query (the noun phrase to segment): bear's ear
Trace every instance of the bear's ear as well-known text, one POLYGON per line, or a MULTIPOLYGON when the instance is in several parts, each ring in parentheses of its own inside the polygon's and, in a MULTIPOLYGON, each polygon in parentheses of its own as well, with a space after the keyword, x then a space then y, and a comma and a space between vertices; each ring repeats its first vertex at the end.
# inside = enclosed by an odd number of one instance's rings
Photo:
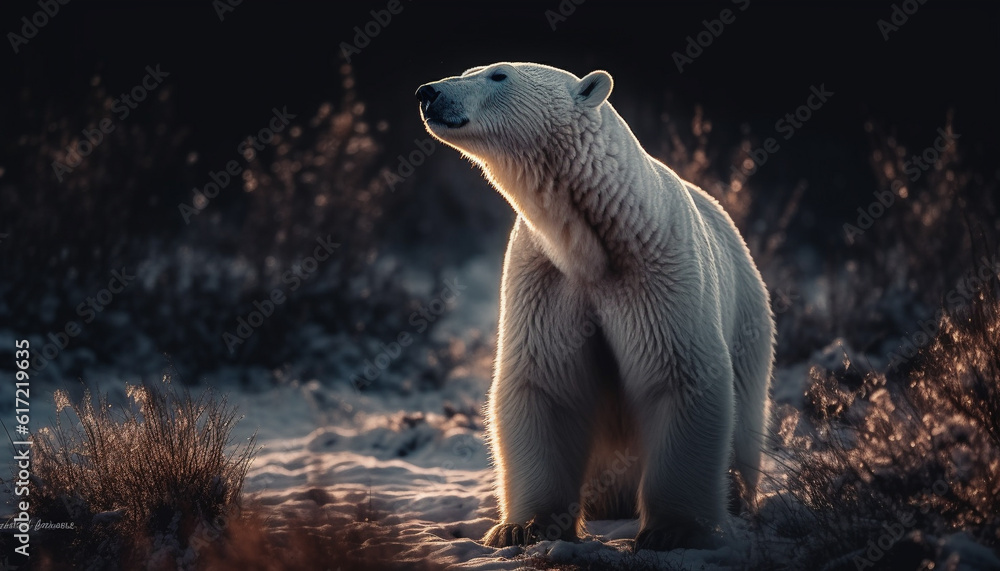
POLYGON ((593 108, 597 107, 607 99, 611 92, 613 87, 613 81, 611 75, 601 69, 590 73, 580 80, 576 87, 575 97, 577 102, 583 105, 593 108))

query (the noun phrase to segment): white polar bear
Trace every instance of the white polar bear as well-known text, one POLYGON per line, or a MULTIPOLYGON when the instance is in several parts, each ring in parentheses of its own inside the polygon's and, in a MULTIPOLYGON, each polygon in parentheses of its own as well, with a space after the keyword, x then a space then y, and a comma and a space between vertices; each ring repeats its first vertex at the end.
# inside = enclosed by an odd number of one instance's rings
POLYGON ((730 485, 741 480, 751 495, 756 488, 769 410, 769 386, 773 359, 774 327, 766 287, 735 225, 716 201, 647 153, 607 99, 613 87, 610 74, 596 70, 582 79, 553 67, 528 63, 498 63, 421 86, 416 92, 427 131, 473 160, 518 213, 504 261, 497 360, 488 405, 488 428, 496 470, 501 521, 482 540, 489 546, 524 544, 543 539, 576 540, 582 518, 641 517, 634 549, 708 546, 714 542, 713 532, 724 519, 730 485), (726 478, 731 465, 741 478, 726 478))

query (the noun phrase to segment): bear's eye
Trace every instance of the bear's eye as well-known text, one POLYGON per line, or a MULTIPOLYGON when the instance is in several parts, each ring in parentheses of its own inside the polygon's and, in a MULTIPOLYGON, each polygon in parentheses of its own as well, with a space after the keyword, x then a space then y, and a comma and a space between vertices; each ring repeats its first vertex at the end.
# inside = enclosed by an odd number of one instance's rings
POLYGON ((499 82, 505 80, 507 77, 507 75, 503 73, 499 72, 494 72, 493 74, 489 76, 491 80, 499 82))

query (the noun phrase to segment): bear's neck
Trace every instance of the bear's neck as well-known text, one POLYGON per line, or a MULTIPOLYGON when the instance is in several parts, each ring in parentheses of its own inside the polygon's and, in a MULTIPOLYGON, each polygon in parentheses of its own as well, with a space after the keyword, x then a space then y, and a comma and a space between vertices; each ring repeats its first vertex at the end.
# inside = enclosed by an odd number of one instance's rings
POLYGON ((564 133, 552 133, 550 146, 534 156, 511 157, 503 162, 485 165, 488 177, 524 219, 539 241, 548 258, 567 276, 582 281, 597 281, 611 274, 625 273, 632 267, 648 265, 649 260, 664 254, 662 238, 670 229, 656 227, 654 213, 668 209, 674 197, 657 190, 663 187, 654 179, 661 176, 624 121, 610 105, 605 102, 598 120, 582 128, 566 129, 564 133))

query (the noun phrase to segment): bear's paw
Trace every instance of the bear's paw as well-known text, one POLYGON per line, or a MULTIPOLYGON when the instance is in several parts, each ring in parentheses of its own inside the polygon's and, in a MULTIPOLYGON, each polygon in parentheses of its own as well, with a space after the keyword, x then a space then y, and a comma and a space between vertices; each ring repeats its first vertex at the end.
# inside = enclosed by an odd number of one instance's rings
POLYGON ((489 547, 500 548, 517 545, 521 546, 534 544, 541 539, 537 526, 531 523, 523 525, 515 523, 501 523, 494 526, 482 539, 482 543, 489 547))
POLYGON ((646 549, 657 551, 667 551, 675 549, 713 549, 717 547, 717 542, 711 531, 700 525, 694 523, 689 525, 661 525, 648 527, 640 531, 635 540, 634 552, 646 549))

